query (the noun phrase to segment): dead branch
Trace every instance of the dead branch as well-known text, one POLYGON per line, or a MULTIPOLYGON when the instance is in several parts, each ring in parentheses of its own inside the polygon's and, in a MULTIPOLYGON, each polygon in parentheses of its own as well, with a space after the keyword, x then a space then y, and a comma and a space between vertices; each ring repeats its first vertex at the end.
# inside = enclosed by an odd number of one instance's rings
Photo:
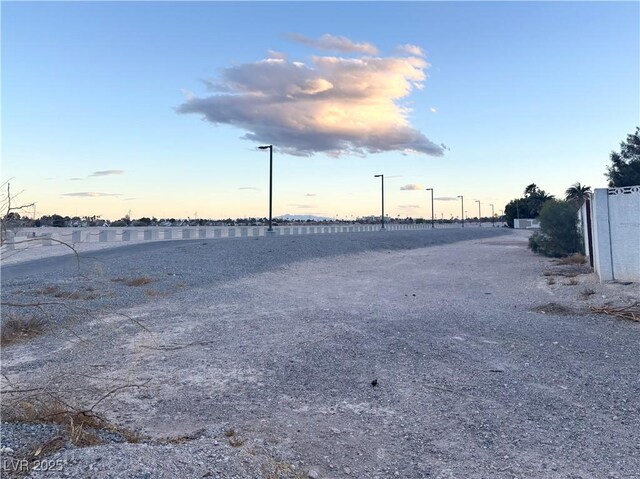
POLYGON ((633 304, 625 307, 619 307, 607 306, 601 307, 591 306, 590 309, 593 312, 599 314, 605 314, 621 319, 627 320, 636 321, 640 322, 640 307, 638 303, 633 304))
POLYGON ((79 412, 85 414, 92 413, 96 406, 98 406, 101 402, 105 400, 111 396, 124 389, 133 388, 138 388, 145 387, 151 380, 150 378, 144 382, 139 384, 127 384, 114 388, 106 393, 87 410, 81 411, 79 412))
MULTIPOLYGON (((76 248, 70 244, 64 241, 49 237, 45 239, 60 244, 69 248, 75 254, 78 270, 80 267, 80 255, 76 248)), ((29 238, 22 240, 12 242, 15 245, 26 243, 41 241, 42 237, 36 238, 29 238)), ((3 245, 5 241, 4 234, 4 228, 3 231, 3 245)), ((17 254, 21 251, 19 250, 13 254, 17 254)))
POLYGON ((4 244, 6 240, 6 235, 8 223, 10 222, 12 213, 28 208, 33 207, 36 203, 25 204, 18 206, 12 206, 12 200, 16 198, 22 192, 12 196, 10 185, 10 179, 5 182, 7 189, 7 193, 6 198, 2 198, 1 205, 4 211, 4 212, 0 218, 0 245, 4 244))

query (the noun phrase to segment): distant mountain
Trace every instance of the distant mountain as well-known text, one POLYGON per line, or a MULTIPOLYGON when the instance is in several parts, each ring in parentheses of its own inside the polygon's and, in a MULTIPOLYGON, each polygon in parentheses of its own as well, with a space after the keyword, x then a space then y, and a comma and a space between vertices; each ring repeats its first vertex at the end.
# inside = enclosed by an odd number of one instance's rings
POLYGON ((330 221, 334 218, 312 215, 303 215, 287 214, 283 214, 274 219, 279 219, 291 221, 305 221, 309 220, 316 221, 330 221))

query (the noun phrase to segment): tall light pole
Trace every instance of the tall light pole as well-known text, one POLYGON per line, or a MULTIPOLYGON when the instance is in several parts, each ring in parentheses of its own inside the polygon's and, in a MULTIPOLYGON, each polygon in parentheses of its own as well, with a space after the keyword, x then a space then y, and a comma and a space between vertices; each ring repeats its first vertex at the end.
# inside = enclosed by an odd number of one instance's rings
POLYGON ((431 193, 431 225, 433 229, 434 227, 434 199, 433 197, 434 193, 433 188, 427 188, 426 191, 430 191, 431 193))
POLYGON ((272 190, 273 156, 273 145, 266 145, 257 147, 262 150, 269 149, 270 153, 270 158, 269 179, 269 223, 268 232, 273 232, 272 223, 272 190))
POLYGON ((481 218, 480 220, 481 214, 481 205, 480 200, 475 200, 478 204, 478 225, 480 228, 481 224, 481 218))
POLYGON ((495 220, 494 205, 492 204, 490 204, 492 212, 492 227, 495 227, 495 220))
POLYGON ((462 223, 462 227, 464 227, 464 199, 463 195, 458 195, 457 197, 461 199, 461 205, 462 223))
POLYGON ((378 175, 374 175, 374 177, 379 177, 381 178, 382 196, 382 208, 381 225, 381 229, 384 230, 385 229, 384 222, 384 177, 383 173, 378 175))

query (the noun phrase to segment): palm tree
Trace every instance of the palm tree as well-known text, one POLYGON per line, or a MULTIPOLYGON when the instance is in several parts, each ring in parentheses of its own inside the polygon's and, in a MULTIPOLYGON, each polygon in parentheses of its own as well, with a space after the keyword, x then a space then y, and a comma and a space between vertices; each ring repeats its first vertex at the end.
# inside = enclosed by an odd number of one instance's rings
POLYGON ((566 190, 565 195, 565 199, 568 201, 574 202, 581 206, 586 200, 590 198, 591 194, 591 186, 582 185, 578 181, 566 190))
POLYGON ((538 186, 534 183, 532 183, 525 188, 524 193, 525 197, 529 197, 535 195, 539 190, 538 186))

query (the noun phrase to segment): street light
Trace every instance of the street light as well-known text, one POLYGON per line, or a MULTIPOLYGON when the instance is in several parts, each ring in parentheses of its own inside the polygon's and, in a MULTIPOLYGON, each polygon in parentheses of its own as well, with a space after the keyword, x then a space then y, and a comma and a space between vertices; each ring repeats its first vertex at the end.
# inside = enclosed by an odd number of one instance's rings
POLYGON ((456 196, 461 199, 461 203, 462 221, 462 227, 464 227, 464 197, 461 195, 456 196))
POLYGON ((475 200, 478 204, 478 225, 480 228, 481 224, 480 220, 481 216, 481 205, 480 200, 475 200))
POLYGON ((272 169, 273 161, 273 145, 266 145, 257 147, 262 150, 269 149, 270 153, 270 158, 269 181, 269 223, 268 232, 273 232, 272 223, 272 179, 273 167, 272 169))
POLYGON ((378 175, 374 175, 374 177, 379 177, 381 178, 382 196, 382 208, 381 225, 381 229, 384 230, 385 229, 384 222, 384 177, 383 173, 378 175))
POLYGON ((495 220, 494 205, 492 204, 490 204, 492 212, 492 227, 495 227, 495 220))
POLYGON ((433 188, 427 188, 426 191, 431 191, 431 225, 433 229, 434 227, 434 202, 433 195, 434 193, 433 188))

